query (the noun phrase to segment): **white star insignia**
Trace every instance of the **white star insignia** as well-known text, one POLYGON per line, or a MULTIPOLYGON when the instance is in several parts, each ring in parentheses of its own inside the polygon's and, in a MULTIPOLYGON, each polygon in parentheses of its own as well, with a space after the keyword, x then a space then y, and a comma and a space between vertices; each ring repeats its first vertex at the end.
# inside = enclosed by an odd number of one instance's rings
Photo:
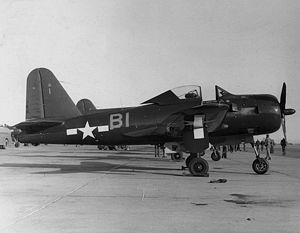
POLYGON ((81 139, 84 139, 89 136, 93 138, 95 138, 92 132, 95 128, 98 128, 96 127, 90 127, 89 123, 87 120, 85 127, 83 128, 78 128, 78 131, 79 129, 82 133, 83 131, 83 138, 81 139))

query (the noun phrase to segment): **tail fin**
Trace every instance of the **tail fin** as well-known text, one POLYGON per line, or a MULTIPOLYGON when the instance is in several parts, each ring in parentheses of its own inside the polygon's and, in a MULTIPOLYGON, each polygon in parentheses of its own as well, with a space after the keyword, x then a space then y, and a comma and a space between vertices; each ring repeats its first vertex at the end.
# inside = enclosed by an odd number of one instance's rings
POLYGON ((47 69, 43 68, 37 68, 30 72, 27 79, 26 107, 26 120, 39 119, 62 119, 74 117, 81 115, 79 111, 69 96, 51 71, 47 69))
POLYGON ((92 111, 96 110, 96 108, 92 102, 88 99, 81 99, 76 105, 76 106, 81 113, 82 114, 84 115, 90 113, 92 111))

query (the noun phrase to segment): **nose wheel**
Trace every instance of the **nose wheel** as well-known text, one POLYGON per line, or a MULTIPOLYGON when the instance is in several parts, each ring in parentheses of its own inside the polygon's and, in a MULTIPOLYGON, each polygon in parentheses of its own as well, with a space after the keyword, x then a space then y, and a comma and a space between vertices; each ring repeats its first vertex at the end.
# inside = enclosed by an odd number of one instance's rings
POLYGON ((263 158, 260 158, 260 157, 254 145, 254 143, 251 143, 251 145, 256 155, 256 159, 253 161, 252 165, 252 169, 258 174, 265 174, 269 169, 269 164, 267 160, 263 158))
POLYGON ((252 166, 253 170, 258 174, 264 174, 268 171, 269 167, 269 164, 267 160, 263 158, 258 158, 254 160, 252 166))

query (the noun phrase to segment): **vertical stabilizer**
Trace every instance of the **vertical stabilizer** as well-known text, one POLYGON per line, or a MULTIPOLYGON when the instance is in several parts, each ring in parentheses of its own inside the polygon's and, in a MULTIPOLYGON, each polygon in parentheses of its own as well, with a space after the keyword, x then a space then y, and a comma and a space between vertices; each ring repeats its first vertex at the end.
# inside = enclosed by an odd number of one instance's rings
POLYGON ((62 119, 74 117, 81 115, 79 111, 69 96, 51 71, 47 69, 43 68, 38 68, 30 72, 27 79, 26 107, 26 120, 37 119, 62 119))

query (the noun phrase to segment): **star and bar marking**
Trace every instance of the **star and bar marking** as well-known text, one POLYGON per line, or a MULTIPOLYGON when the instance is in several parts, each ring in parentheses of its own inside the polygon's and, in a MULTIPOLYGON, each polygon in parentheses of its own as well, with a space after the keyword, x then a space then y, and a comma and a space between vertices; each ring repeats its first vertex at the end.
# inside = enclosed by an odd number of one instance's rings
POLYGON ((94 126, 90 126, 89 122, 87 121, 85 125, 85 127, 81 128, 76 128, 66 129, 66 134, 67 136, 72 135, 77 135, 78 131, 78 130, 82 132, 83 133, 82 140, 89 136, 95 139, 95 137, 93 133, 93 132, 97 127, 97 131, 100 132, 105 132, 109 131, 109 127, 108 125, 94 126))

